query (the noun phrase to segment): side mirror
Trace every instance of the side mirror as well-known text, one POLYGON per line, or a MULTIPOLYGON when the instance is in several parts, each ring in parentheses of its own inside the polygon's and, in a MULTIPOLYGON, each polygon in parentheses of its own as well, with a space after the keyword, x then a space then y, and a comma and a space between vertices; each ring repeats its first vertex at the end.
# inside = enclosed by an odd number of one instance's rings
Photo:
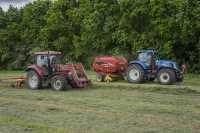
POLYGON ((29 62, 29 64, 34 64, 35 62, 35 58, 31 58, 29 62))

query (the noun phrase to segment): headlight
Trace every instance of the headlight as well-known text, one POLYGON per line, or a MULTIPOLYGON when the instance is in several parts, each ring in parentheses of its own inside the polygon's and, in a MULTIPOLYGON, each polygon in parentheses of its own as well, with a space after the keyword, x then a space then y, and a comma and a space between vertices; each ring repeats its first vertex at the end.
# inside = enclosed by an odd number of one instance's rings
POLYGON ((176 64, 178 63, 174 63, 174 68, 178 70, 179 70, 179 66, 176 64))

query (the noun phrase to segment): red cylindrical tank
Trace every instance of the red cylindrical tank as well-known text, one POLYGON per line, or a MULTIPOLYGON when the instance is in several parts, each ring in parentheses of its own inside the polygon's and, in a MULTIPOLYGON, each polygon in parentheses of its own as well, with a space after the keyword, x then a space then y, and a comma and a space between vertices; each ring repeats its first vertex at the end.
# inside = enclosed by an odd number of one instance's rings
POLYGON ((95 72, 99 73, 112 74, 120 74, 120 75, 126 71, 128 63, 126 59, 122 56, 96 56, 92 64, 92 68, 93 68, 95 72))

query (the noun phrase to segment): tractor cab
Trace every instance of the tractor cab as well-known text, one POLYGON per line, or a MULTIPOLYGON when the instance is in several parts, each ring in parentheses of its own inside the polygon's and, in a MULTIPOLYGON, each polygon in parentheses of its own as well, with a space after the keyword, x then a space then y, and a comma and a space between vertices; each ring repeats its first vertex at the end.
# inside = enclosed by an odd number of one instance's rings
POLYGON ((153 80, 157 78, 160 83, 163 84, 172 84, 177 81, 182 81, 183 77, 181 72, 177 65, 177 63, 173 61, 167 60, 160 60, 157 52, 153 50, 140 50, 142 51, 138 51, 138 59, 133 61, 129 62, 127 73, 127 77, 129 82, 134 83, 140 83, 146 80, 153 80))
POLYGON ((139 51, 138 54, 138 61, 140 61, 144 63, 146 68, 149 68, 153 62, 154 60, 155 62, 154 58, 154 54, 156 54, 152 51, 139 51))
POLYGON ((138 63, 139 61, 142 65, 143 64, 144 69, 147 69, 153 73, 157 67, 156 66, 158 59, 159 61, 159 56, 157 52, 153 50, 140 50, 142 51, 138 51, 138 63))
POLYGON ((54 64, 61 64, 62 62, 62 54, 61 52, 51 51, 46 51, 42 52, 35 52, 34 55, 35 61, 35 65, 36 65, 42 69, 43 69, 44 75, 47 76, 51 75, 54 70, 53 71, 54 67, 54 64))

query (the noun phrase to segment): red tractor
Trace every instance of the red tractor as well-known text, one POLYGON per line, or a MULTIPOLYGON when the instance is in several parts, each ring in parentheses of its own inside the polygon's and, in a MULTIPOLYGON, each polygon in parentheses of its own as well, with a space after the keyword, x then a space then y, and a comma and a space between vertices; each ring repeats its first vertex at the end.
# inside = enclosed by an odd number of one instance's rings
POLYGON ((64 90, 70 87, 77 88, 82 88, 87 86, 90 82, 90 81, 87 76, 83 66, 82 64, 62 64, 62 54, 61 52, 51 51, 45 51, 43 52, 35 52, 34 55, 34 62, 30 67, 29 65, 26 71, 27 71, 26 83, 30 89, 38 89, 45 85, 49 85, 55 90, 64 90))
POLYGON ((121 56, 96 56, 92 64, 92 67, 97 74, 97 81, 101 82, 105 81, 108 82, 112 81, 114 77, 119 77, 124 78, 127 68, 128 64, 127 59, 121 56))

